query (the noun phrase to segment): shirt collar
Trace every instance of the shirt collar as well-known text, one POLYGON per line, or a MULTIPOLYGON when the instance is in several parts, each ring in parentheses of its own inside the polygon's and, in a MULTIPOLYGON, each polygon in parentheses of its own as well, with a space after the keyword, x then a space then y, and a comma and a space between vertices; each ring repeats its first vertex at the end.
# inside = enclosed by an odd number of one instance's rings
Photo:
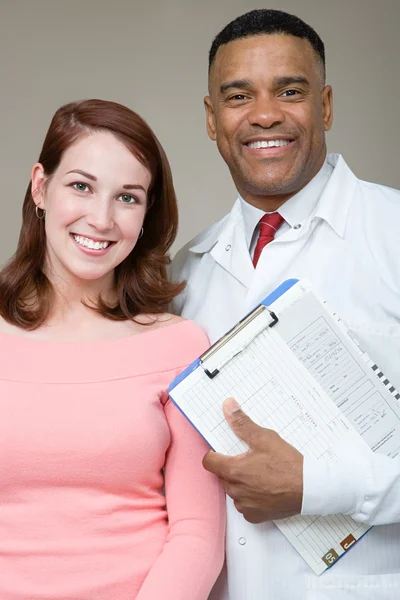
MULTIPOLYGON (((317 174, 303 189, 288 200, 280 207, 278 211, 290 227, 303 222, 314 212, 324 189, 330 178, 333 171, 333 167, 326 159, 320 170, 317 174)), ((254 231, 265 212, 249 204, 239 195, 239 202, 243 220, 247 247, 250 247, 251 242, 254 231)))

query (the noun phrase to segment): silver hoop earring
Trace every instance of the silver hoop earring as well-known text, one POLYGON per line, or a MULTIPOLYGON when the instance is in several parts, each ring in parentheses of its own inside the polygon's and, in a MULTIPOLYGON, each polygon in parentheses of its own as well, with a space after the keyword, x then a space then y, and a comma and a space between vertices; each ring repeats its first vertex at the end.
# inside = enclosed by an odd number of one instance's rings
POLYGON ((38 206, 36 206, 35 211, 36 215, 39 220, 43 220, 45 217, 46 211, 38 206), (40 211, 42 212, 39 212, 40 211))
POLYGON ((143 236, 144 230, 144 228, 142 227, 139 235, 138 238, 139 239, 143 236))

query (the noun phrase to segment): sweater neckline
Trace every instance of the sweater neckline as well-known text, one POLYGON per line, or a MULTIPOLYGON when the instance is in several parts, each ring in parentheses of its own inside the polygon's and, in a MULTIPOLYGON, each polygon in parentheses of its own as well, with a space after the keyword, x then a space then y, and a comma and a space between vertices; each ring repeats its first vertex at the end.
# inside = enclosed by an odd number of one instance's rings
POLYGON ((178 322, 121 338, 97 341, 58 341, 34 339, 0 331, 0 345, 2 349, 0 367, 0 379, 19 382, 56 383, 77 383, 113 380, 170 370, 185 366, 183 358, 184 352, 179 351, 180 346, 184 349, 184 339, 195 325, 192 321, 184 320, 178 322))

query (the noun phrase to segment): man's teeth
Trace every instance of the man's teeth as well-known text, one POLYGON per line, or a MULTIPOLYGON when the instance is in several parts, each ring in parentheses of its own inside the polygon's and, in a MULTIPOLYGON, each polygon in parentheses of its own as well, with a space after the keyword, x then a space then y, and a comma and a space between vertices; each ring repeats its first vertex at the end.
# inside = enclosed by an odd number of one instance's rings
POLYGON ((258 149, 262 148, 275 147, 279 147, 288 145, 291 142, 288 140, 268 140, 270 141, 263 140, 259 140, 261 141, 257 141, 251 142, 247 144, 249 148, 258 149))
POLYGON ((77 235, 73 235, 74 240, 79 244, 90 249, 93 249, 98 250, 107 248, 111 242, 107 241, 101 242, 92 240, 89 238, 77 235))

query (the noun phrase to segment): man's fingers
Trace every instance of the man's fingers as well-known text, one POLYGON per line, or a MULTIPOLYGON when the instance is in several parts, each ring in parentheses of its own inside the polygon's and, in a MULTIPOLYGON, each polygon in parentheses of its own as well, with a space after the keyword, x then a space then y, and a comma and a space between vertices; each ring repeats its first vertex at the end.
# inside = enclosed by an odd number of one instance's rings
POLYGON ((222 479, 229 480, 231 476, 233 468, 233 464, 235 460, 235 457, 226 456, 222 454, 213 451, 209 451, 203 458, 203 467, 207 470, 213 473, 222 479))
POLYGON ((250 447, 254 447, 254 445, 262 433, 267 431, 252 421, 249 416, 244 413, 237 402, 234 398, 228 398, 223 405, 224 416, 234 433, 250 447))

